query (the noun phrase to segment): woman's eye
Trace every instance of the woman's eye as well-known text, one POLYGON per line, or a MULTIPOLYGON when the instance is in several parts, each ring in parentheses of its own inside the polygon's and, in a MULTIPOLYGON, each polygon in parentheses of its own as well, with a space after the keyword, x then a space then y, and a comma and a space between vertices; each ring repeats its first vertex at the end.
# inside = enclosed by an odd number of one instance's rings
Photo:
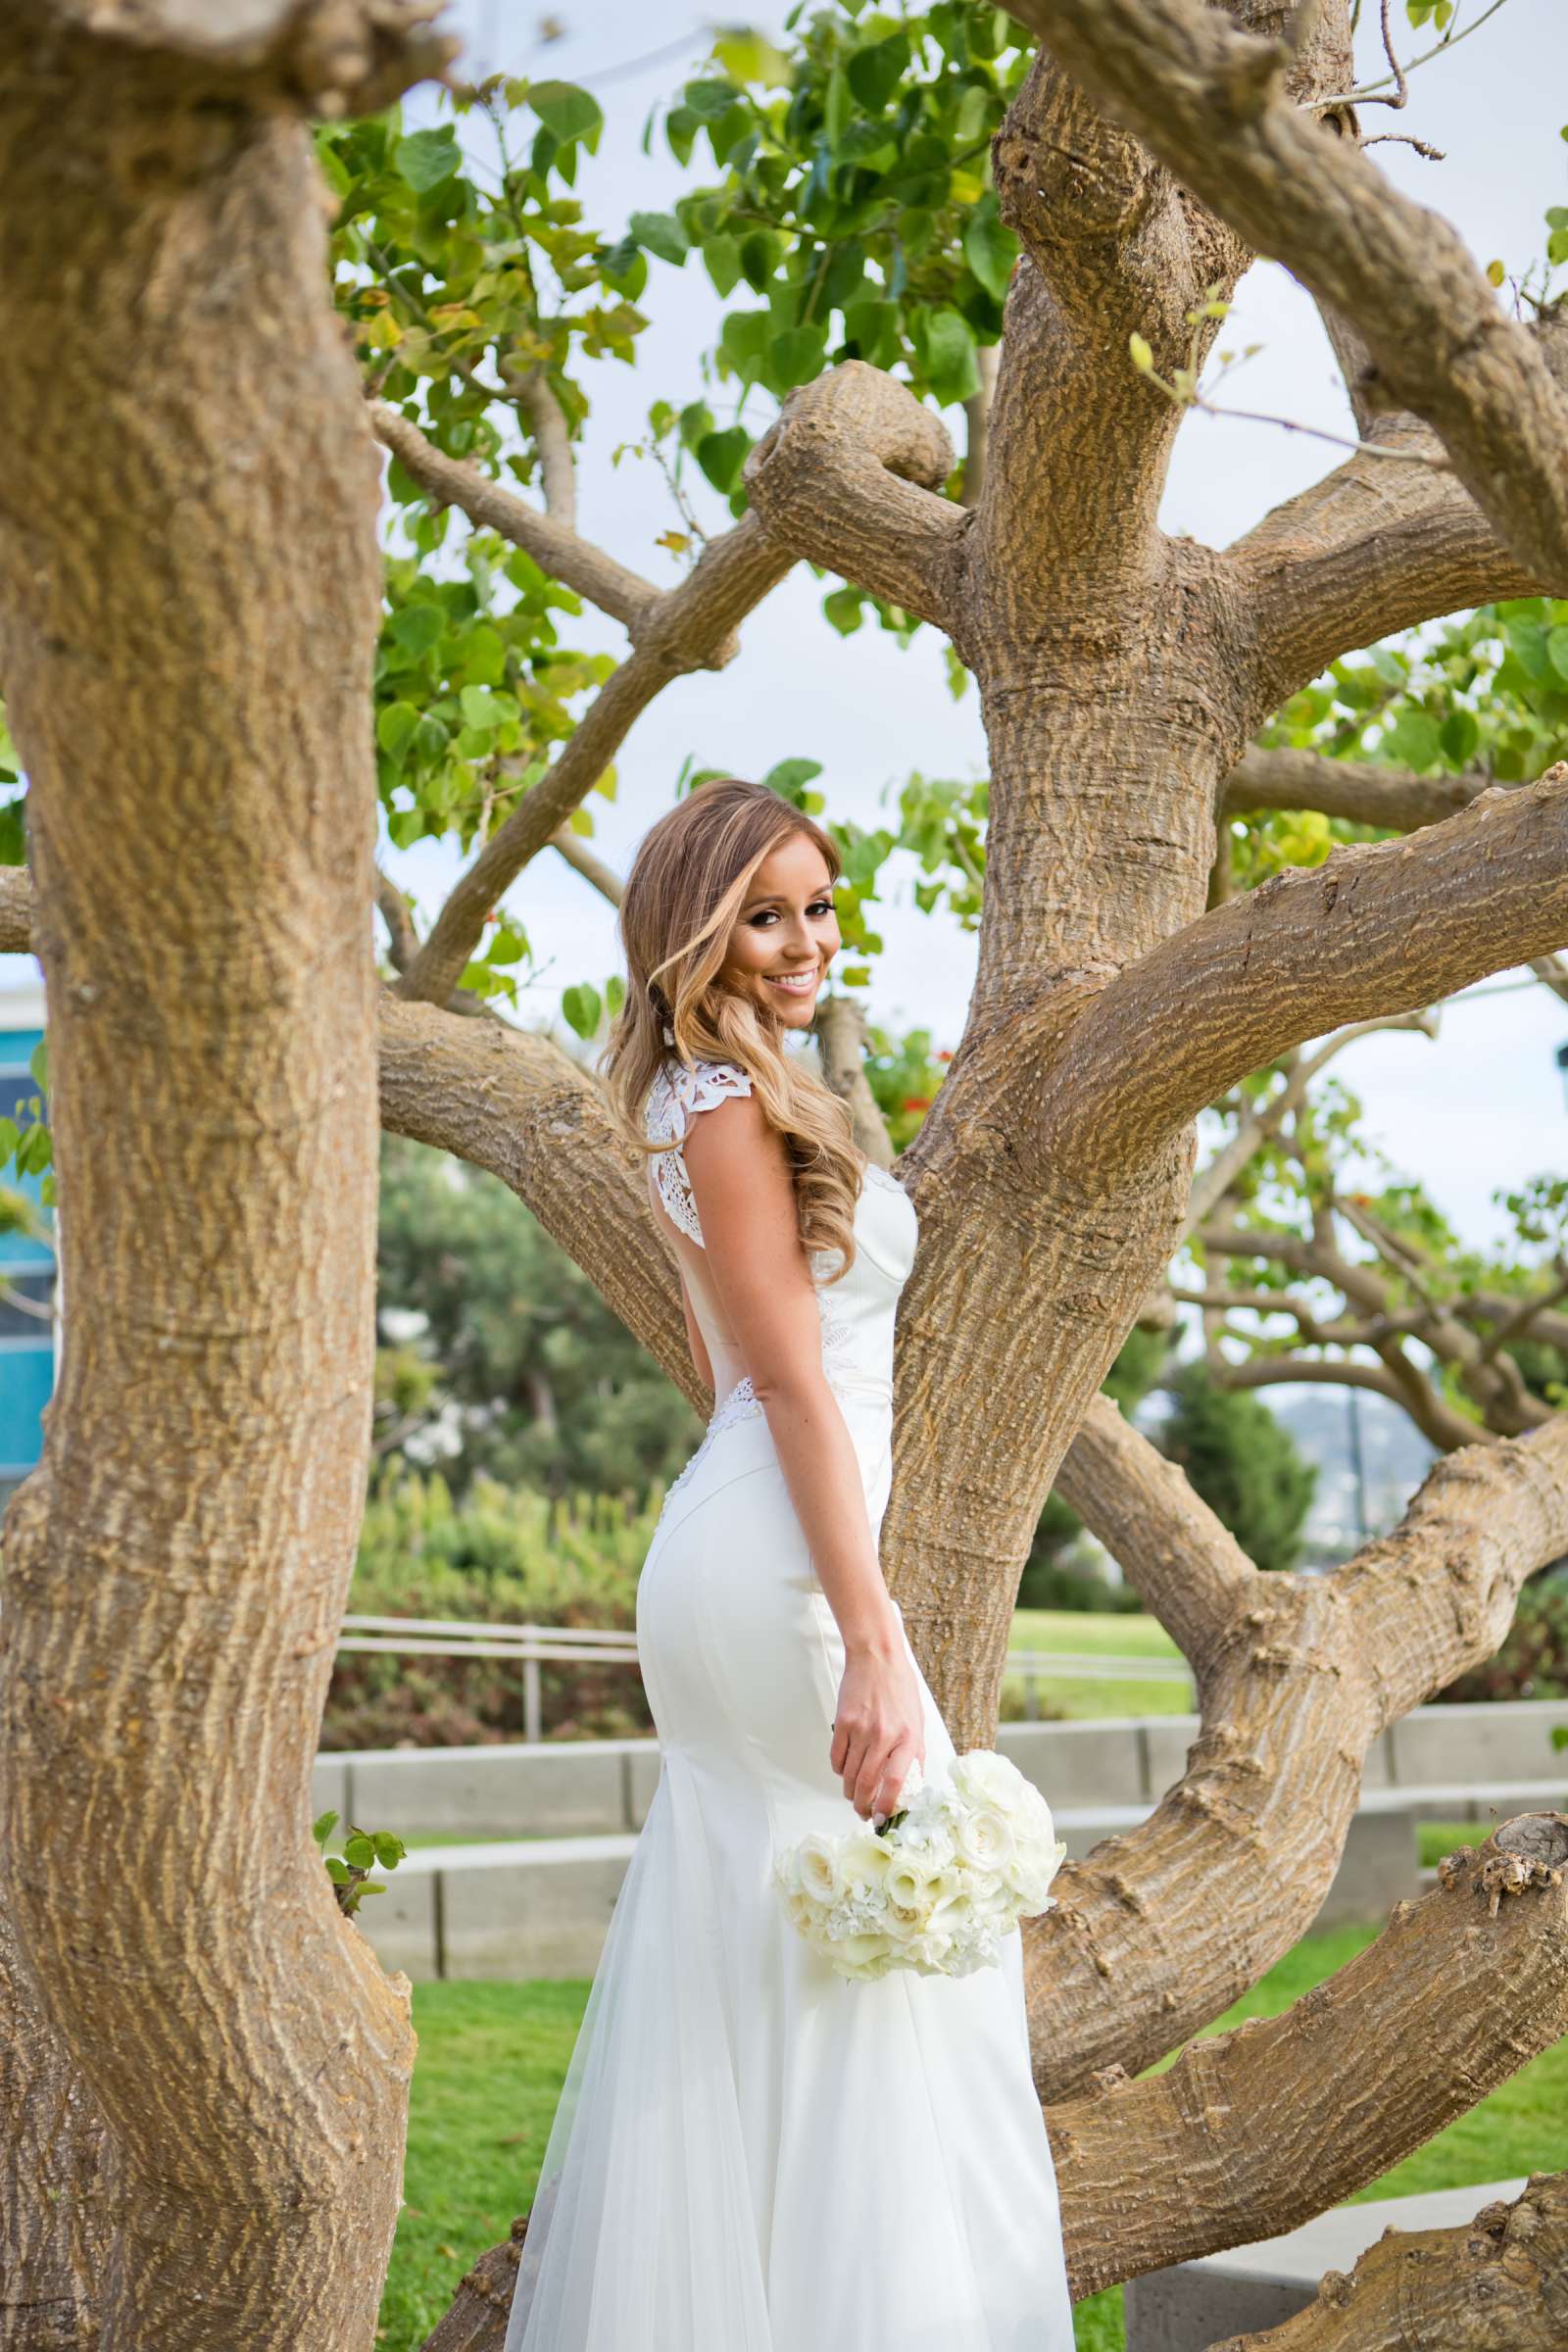
MULTIPOLYGON (((831 914, 833 910, 833 904, 830 898, 811 902, 807 909, 808 913, 831 914)), ((774 918, 775 910, 765 909, 750 919, 753 927, 761 927, 771 922, 774 918)))

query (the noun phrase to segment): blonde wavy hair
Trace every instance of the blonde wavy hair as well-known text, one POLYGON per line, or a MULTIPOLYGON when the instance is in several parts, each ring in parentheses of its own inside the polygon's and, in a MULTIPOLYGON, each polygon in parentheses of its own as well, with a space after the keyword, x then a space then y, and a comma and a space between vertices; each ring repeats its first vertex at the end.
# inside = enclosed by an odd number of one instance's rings
POLYGON ((784 1054, 782 1024, 720 981, 730 934, 760 865, 785 839, 804 833, 821 853, 834 881, 842 862, 830 836, 769 787, 732 777, 707 782, 653 825, 638 848, 619 906, 618 931, 627 969, 627 995, 597 1063, 615 1126, 631 1149, 648 1157, 672 1148, 645 1138, 643 1110, 659 1068, 674 1053, 689 1068, 699 1060, 724 1059, 746 1070, 768 1123, 783 1137, 796 1194, 799 1232, 805 1249, 842 1250, 844 1260, 827 1279, 840 1281, 855 1259, 854 1216, 862 1177, 848 1107, 808 1066, 784 1054), (666 1022, 675 1035, 672 1049, 662 1039, 666 1022))

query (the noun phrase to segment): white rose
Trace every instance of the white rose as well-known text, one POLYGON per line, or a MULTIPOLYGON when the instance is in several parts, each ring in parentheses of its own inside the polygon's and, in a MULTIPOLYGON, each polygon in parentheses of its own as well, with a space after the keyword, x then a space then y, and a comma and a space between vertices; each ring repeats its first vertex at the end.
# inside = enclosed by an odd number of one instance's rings
POLYGON ((1030 1783, 1022 1782, 1022 1797, 1014 1823, 1020 1833, 1049 1845, 1054 1840, 1055 1833, 1050 1804, 1042 1792, 1030 1783))
POLYGON ((1003 1870, 1016 1851, 1016 1840, 1008 1818, 993 1807, 988 1806, 968 1814, 956 1826, 956 1840, 959 1856, 977 1869, 992 1872, 1003 1870))
POLYGON ((1009 1820, 1022 1809, 1029 1785, 1011 1762, 995 1751, 981 1748, 968 1751, 953 1766, 950 1778, 967 1804, 976 1807, 994 1809, 1009 1820))
POLYGON ((1065 1841, 1058 1840, 1044 1849, 1030 1847, 1021 1851, 1004 1873, 1004 1881, 1019 1900, 1025 1915, 1034 1915, 1045 1903, 1049 1889, 1066 1855, 1065 1841))
POLYGON ((815 1900, 825 1904, 841 1899, 846 1889, 834 1842, 820 1833, 811 1833, 796 1846, 795 1853, 799 1884, 802 1889, 815 1900))
POLYGON ((927 1904, 927 1890, 933 1877, 939 1874, 930 1869, 918 1853, 900 1848, 892 1857, 884 1881, 885 1890, 891 1902, 903 1908, 924 1912, 927 1904))
POLYGON ((776 1853, 773 1859, 771 1875, 774 1884, 785 1896, 801 1890, 798 1854, 793 1847, 776 1853))

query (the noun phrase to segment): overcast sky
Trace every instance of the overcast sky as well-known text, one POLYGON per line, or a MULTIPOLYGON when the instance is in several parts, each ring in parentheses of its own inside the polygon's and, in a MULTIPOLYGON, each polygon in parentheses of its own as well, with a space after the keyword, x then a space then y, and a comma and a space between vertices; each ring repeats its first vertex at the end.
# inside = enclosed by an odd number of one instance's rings
MULTIPOLYGON (((935 632, 923 630, 906 654, 872 626, 841 641, 819 615, 824 587, 802 567, 745 623, 740 654, 726 671, 678 681, 643 716, 622 753, 617 805, 593 798, 599 851, 623 870, 639 836, 669 804, 683 760, 758 776, 784 756, 821 760, 828 814, 873 824, 909 770, 970 778, 987 770, 974 692, 954 703, 935 632)), ((1503 1232, 1491 1191, 1561 1165, 1568 1121, 1553 1051, 1568 1035, 1568 1009, 1538 986, 1446 1008, 1439 1042, 1398 1035, 1354 1046, 1337 1066, 1365 1099, 1369 1128, 1407 1174, 1422 1178, 1466 1236, 1479 1244, 1503 1232)), ((1429 165, 1397 145, 1377 151, 1392 178, 1455 221, 1478 258, 1522 267, 1541 254, 1544 206, 1568 202, 1559 0, 1511 0, 1472 40, 1415 74, 1408 113, 1382 119, 1445 149, 1446 161, 1429 165)), ((666 208, 686 181, 659 141, 639 152, 645 118, 700 61, 720 18, 678 0, 561 0, 564 37, 541 43, 538 12, 510 0, 459 0, 450 20, 466 39, 466 67, 580 80, 595 90, 609 118, 600 152, 579 174, 588 222, 617 234, 631 210, 666 208)), ((677 521, 657 467, 630 455, 612 465, 615 445, 638 439, 652 398, 685 401, 705 391, 700 366, 722 308, 696 260, 680 271, 655 260, 642 306, 651 318, 635 370, 602 362, 588 372, 593 411, 580 456, 579 528, 657 581, 679 576, 656 538, 677 521)), ((1189 420, 1178 446, 1161 518, 1167 528, 1223 546, 1344 455, 1302 434, 1199 416, 1189 420)), ((1225 339, 1263 344, 1231 397, 1340 432, 1350 424, 1333 361, 1310 303, 1277 266, 1258 265, 1244 282, 1225 339)), ((947 919, 922 917, 909 899, 909 860, 880 922, 887 942, 870 1004, 891 1026, 923 1023, 942 1047, 957 1043, 973 970, 973 942, 947 919)), ((563 986, 618 969, 612 909, 550 853, 520 877, 509 900, 531 936, 543 966, 520 1000, 528 1020, 555 1011, 563 986)), ((456 852, 433 844, 396 853, 383 842, 383 860, 428 917, 459 868, 456 852)), ((572 638, 622 653, 623 633, 600 616, 585 616, 572 638)), ((768 0, 734 13, 778 33, 787 9, 768 0)), ((35 975, 31 958, 0 958, 0 979, 35 975)), ((773 405, 757 392, 745 417, 760 430, 773 405)), ((704 521, 722 528, 722 505, 705 491, 704 521)), ((1361 75, 1373 71, 1376 42, 1362 38, 1361 75)), ((409 114, 433 120, 429 104, 416 98, 409 114)))

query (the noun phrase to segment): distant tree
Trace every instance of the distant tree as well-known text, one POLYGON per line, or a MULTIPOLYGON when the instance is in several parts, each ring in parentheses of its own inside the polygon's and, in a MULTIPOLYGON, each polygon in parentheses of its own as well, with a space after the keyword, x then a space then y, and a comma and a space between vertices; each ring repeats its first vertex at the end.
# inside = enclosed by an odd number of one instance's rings
POLYGON ((1275 1571, 1295 1568, 1300 1553, 1303 1529, 1319 1472, 1301 1456, 1293 1438, 1260 1397, 1217 1387, 1206 1365, 1197 1360, 1181 1366, 1167 1384, 1175 1402, 1160 1434, 1161 1446, 1260 1569, 1275 1571))
POLYGON ((409 1140, 387 1135, 382 1141, 377 1302, 383 1341, 377 1358, 378 1454, 406 1447, 415 1461, 438 1464, 455 1494, 466 1494, 476 1473, 557 1496, 577 1490, 644 1495, 653 1481, 672 1479, 701 1435, 701 1423, 683 1394, 604 1302, 599 1291, 497 1177, 409 1140), (405 1335, 403 1317, 419 1317, 423 1328, 405 1335))

